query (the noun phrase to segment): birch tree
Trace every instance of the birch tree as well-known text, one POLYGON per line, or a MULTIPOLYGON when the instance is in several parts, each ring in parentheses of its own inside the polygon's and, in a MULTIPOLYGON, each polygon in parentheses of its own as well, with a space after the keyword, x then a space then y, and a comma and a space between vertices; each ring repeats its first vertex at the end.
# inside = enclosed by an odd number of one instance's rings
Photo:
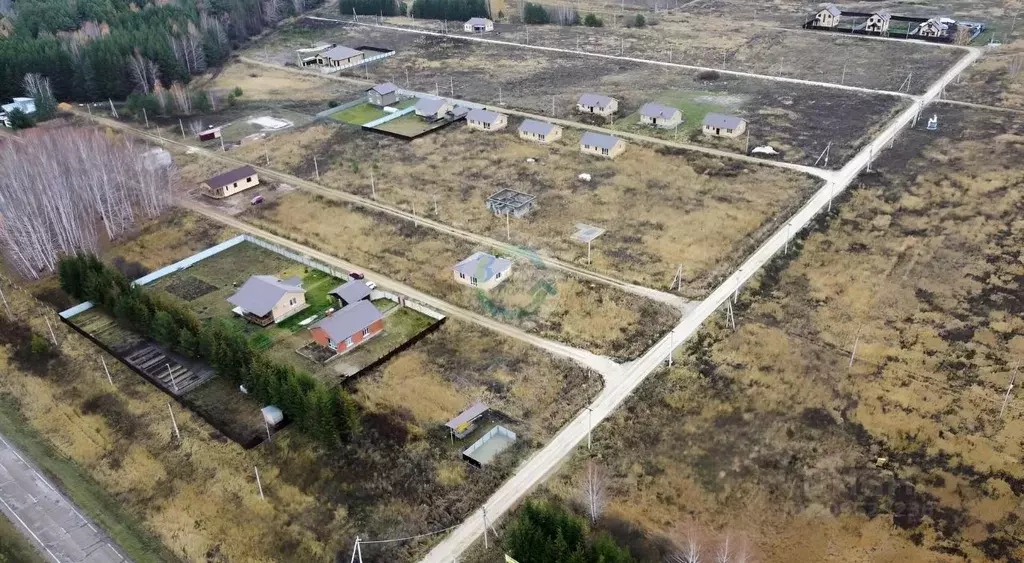
POLYGON ((582 501, 586 508, 592 523, 596 523, 606 508, 608 503, 608 497, 606 485, 604 477, 600 469, 594 462, 590 462, 581 483, 581 492, 582 501))
POLYGON ((704 544, 704 535, 703 531, 696 521, 691 521, 681 529, 675 540, 675 548, 668 558, 669 563, 699 563, 706 562, 704 544))

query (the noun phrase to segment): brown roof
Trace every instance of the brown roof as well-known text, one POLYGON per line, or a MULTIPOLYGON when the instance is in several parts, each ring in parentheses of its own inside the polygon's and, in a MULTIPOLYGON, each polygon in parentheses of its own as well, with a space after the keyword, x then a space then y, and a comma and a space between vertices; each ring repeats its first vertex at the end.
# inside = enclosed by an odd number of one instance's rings
POLYGON ((219 188, 256 174, 255 168, 247 165, 221 174, 210 178, 203 182, 212 188, 219 188))

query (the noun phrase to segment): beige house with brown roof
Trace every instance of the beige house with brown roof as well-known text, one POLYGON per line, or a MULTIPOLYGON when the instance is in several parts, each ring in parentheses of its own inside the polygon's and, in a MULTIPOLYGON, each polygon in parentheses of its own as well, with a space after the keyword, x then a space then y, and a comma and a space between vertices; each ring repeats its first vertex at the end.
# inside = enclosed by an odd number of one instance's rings
POLYGON ((221 174, 208 179, 200 185, 204 195, 218 199, 228 197, 245 190, 259 185, 259 178, 254 168, 247 165, 221 174))

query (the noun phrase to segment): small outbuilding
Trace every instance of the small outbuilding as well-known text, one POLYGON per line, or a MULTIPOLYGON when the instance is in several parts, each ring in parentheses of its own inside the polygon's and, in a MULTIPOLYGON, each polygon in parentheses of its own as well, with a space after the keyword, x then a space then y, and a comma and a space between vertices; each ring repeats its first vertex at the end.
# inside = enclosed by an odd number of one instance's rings
POLYGON ((867 19, 864 26, 864 31, 868 33, 874 33, 882 35, 887 35, 891 19, 891 14, 886 11, 879 11, 871 14, 867 19))
POLYGON ((314 341, 323 346, 341 353, 351 349, 382 331, 384 327, 383 314, 371 302, 362 300, 342 308, 316 323, 309 330, 314 341))
POLYGON ((198 137, 200 141, 208 141, 217 139, 221 138, 222 134, 221 128, 217 127, 218 128, 210 128, 199 133, 198 137))
POLYGON ((585 93, 579 99, 577 105, 577 111, 584 113, 588 113, 607 117, 612 115, 618 110, 618 101, 610 97, 594 93, 585 93))
POLYGON ((813 21, 813 27, 830 28, 834 28, 839 25, 840 19, 842 13, 840 9, 833 5, 828 5, 817 13, 815 15, 813 21))
POLYGON ((625 149, 625 142, 615 136, 589 131, 581 137, 580 146, 581 152, 609 158, 613 158, 622 153, 625 149))
POLYGON ((473 17, 464 23, 464 31, 471 33, 480 33, 493 31, 494 27, 493 21, 489 19, 481 17, 473 17))
POLYGON ((562 128, 554 124, 531 119, 527 119, 523 121, 518 130, 519 137, 525 140, 534 141, 544 144, 554 142, 562 138, 562 128))
POLYGON ((370 104, 380 107, 391 106, 399 101, 398 87, 394 84, 390 82, 379 84, 367 89, 367 99, 370 104))
POLYGON ((280 322, 306 308, 305 291, 302 286, 300 277, 292 277, 284 280, 268 275, 256 275, 249 278, 227 301, 236 307, 233 311, 249 321, 263 327, 280 322))
POLYGON ((705 117, 703 123, 703 133, 708 136, 731 137, 737 137, 744 133, 747 125, 745 120, 739 117, 730 115, 715 113, 708 113, 705 117))
POLYGON ((470 434, 476 427, 476 421, 488 411, 489 407, 480 401, 476 402, 467 409, 446 423, 445 427, 450 429, 452 437, 461 439, 470 434))
POLYGON ((469 111, 466 116, 467 123, 469 127, 482 130, 493 131, 504 129, 507 125, 507 116, 502 113, 476 108, 469 111))
POLYGON ((420 98, 414 106, 414 110, 416 115, 423 118, 428 121, 436 121, 444 118, 453 109, 451 104, 445 100, 440 98, 420 98))
POLYGON ((640 112, 640 122, 644 124, 666 129, 671 129, 682 123, 683 119, 682 112, 676 108, 656 103, 650 102, 641 107, 640 112))
POLYGON ((485 290, 495 287, 511 275, 512 261, 505 258, 499 258, 479 250, 453 267, 454 278, 457 282, 474 287, 478 287, 485 290))
POLYGON ((267 405, 261 409, 264 420, 268 427, 274 427, 283 421, 284 417, 283 412, 277 406, 271 405, 267 405))
POLYGON ((488 197, 486 207, 496 215, 504 215, 508 214, 517 217, 522 217, 528 214, 533 208, 536 196, 509 189, 503 189, 488 197))
POLYGON ((259 178, 254 168, 247 165, 221 174, 208 179, 201 184, 201 188, 204 194, 210 197, 219 199, 230 196, 245 190, 259 185, 259 178))
POLYGON ((363 52, 344 46, 338 45, 316 55, 315 64, 322 66, 333 67, 343 67, 364 61, 365 56, 363 52))
POLYGON ((365 281, 358 279, 354 279, 335 288, 328 293, 329 296, 335 297, 342 306, 347 306, 362 300, 369 300, 372 290, 365 281))

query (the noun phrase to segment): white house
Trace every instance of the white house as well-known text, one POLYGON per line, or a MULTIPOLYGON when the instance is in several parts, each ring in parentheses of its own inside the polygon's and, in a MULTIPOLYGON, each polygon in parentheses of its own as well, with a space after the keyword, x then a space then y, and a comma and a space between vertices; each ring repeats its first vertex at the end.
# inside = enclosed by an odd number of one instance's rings
POLYGON ((671 129, 682 123, 683 119, 682 112, 676 108, 656 103, 650 102, 641 107, 640 112, 640 122, 644 124, 666 129, 671 129))
POLYGON ((475 108, 468 112, 466 116, 467 123, 469 127, 482 130, 493 131, 504 129, 507 125, 507 116, 501 113, 475 108))
POLYGON ((259 185, 259 178, 254 168, 247 165, 242 167, 229 171, 208 179, 201 184, 202 189, 204 194, 210 197, 219 199, 233 195, 242 191, 259 185))
POLYGON ((935 38, 947 37, 949 31, 949 24, 945 18, 931 18, 921 24, 912 34, 922 37, 935 38))
POLYGON ((618 103, 616 99, 606 96, 594 93, 585 93, 579 99, 577 105, 577 111, 584 113, 589 113, 599 115, 606 117, 613 115, 618 109, 618 103))
POLYGON ((451 104, 444 99, 436 98, 420 98, 414 106, 414 111, 416 115, 430 121, 436 121, 442 119, 453 109, 451 104))
POLYGON ((824 8, 814 16, 813 24, 815 27, 830 28, 834 28, 838 26, 840 20, 841 12, 838 8, 833 5, 829 5, 824 8))
POLYGON ((872 14, 866 21, 864 28, 865 32, 887 35, 891 18, 891 14, 885 11, 880 11, 872 14))
POLYGON ((464 23, 464 31, 471 33, 480 33, 493 31, 494 27, 493 21, 489 19, 480 17, 473 17, 464 23))
POLYGON ((525 119, 518 130, 519 137, 525 140, 534 141, 544 144, 554 142, 558 140, 562 137, 562 128, 556 124, 529 119, 525 119))
POLYGON ((486 290, 491 289, 507 279, 511 273, 512 262, 505 258, 499 258, 479 250, 453 267, 454 280, 459 283, 486 290))

